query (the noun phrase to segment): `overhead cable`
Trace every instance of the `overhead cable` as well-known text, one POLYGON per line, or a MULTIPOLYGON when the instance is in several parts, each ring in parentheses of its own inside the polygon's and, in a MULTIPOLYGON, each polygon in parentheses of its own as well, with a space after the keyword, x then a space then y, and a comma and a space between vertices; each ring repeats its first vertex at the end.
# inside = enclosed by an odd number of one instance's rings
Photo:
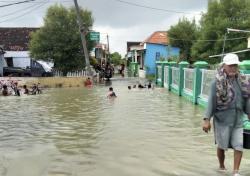
POLYGON ((18 13, 25 11, 23 10, 33 9, 31 8, 35 6, 33 4, 27 7, 25 7, 21 9, 19 9, 10 13, 2 15, 1 17, 0 15, 0 19, 6 17, 11 16, 18 13))
POLYGON ((26 1, 22 1, 8 4, 2 5, 0 5, 0 8, 10 6, 19 4, 26 3, 33 1, 36 1, 34 0, 24 0, 26 1))
POLYGON ((0 23, 2 23, 12 20, 16 20, 16 19, 24 16, 28 14, 31 14, 29 13, 43 6, 49 2, 45 2, 42 4, 38 4, 40 5, 36 6, 30 10, 25 12, 25 13, 22 14, 16 17, 11 18, 4 20, 0 21, 0 23))
MULTIPOLYGON (((224 39, 220 39, 214 40, 215 39, 211 40, 198 40, 184 39, 178 39, 170 37, 167 38, 174 40, 187 41, 202 41, 209 42, 220 41, 224 41, 224 39)), ((228 41, 243 39, 246 39, 248 37, 241 37, 237 38, 229 38, 225 40, 228 41)))
MULTIPOLYGON (((64 1, 58 0, 47 0, 50 2, 73 2, 70 0, 62 0, 64 1)), ((1 0, 0 1, 1 2, 18 2, 16 1, 2 0, 1 0)), ((42 3, 40 2, 28 2, 31 3, 42 3)))
MULTIPOLYGON (((29 2, 33 4, 27 7, 22 8, 7 14, 2 15, 1 14, 0 19, 6 17, 14 15, 12 14, 17 14, 18 12, 22 12, 23 10, 27 10, 33 7, 34 7, 33 3, 39 3, 40 4, 45 2, 29 2)), ((60 1, 63 2, 72 2, 70 1, 64 0, 66 1, 60 1)), ((46 2, 49 3, 53 3, 55 2, 49 1, 46 2)))
POLYGON ((121 0, 114 0, 121 3, 123 3, 128 4, 134 6, 145 8, 155 10, 162 11, 170 13, 174 13, 185 14, 202 15, 202 13, 194 13, 188 12, 178 11, 166 9, 164 9, 153 7, 143 5, 135 3, 125 1, 121 0))

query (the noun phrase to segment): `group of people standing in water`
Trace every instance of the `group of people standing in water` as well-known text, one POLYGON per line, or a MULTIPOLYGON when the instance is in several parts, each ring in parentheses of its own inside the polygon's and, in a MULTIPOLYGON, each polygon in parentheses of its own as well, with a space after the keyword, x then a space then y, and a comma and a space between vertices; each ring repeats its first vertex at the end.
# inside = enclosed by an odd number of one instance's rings
POLYGON ((133 88, 137 88, 141 89, 145 88, 149 89, 153 89, 153 86, 151 81, 150 80, 148 84, 142 85, 140 82, 137 86, 136 84, 132 86, 128 86, 128 89, 131 90, 133 88))
POLYGON ((4 82, 0 81, 0 87, 1 93, 0 95, 3 96, 8 96, 12 95, 17 96, 21 96, 21 94, 32 95, 41 94, 42 92, 40 87, 40 83, 36 84, 33 84, 31 87, 31 89, 28 88, 27 85, 19 86, 17 81, 10 81, 4 82))

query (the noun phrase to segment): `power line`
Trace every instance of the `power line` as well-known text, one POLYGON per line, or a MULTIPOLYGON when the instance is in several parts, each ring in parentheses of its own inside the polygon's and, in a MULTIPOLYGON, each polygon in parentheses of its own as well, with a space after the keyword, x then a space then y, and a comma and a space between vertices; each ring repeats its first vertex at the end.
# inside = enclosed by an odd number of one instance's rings
MULTIPOLYGON (((27 7, 22 8, 7 14, 0 16, 0 18, 6 17, 10 16, 19 12, 22 12, 23 10, 27 10, 33 7, 34 7, 33 3, 39 4, 38 3, 40 4, 45 2, 30 2, 28 3, 32 3, 32 5, 27 7)), ((54 2, 47 0, 47 3, 54 3, 54 2)), ((60 1, 63 2, 71 2, 73 1, 69 1, 65 0, 66 1, 60 1)))
POLYGON ((2 5, 0 5, 0 9, 2 7, 5 7, 19 4, 31 2, 32 1, 36 1, 34 0, 25 0, 27 1, 22 1, 8 4, 2 5))
POLYGON ((33 5, 20 9, 19 9, 10 13, 6 14, 2 16, 0 16, 0 18, 6 17, 10 16, 19 12, 22 12, 22 10, 26 10, 31 8, 35 6, 32 4, 33 5))
POLYGON ((202 15, 202 11, 201 13, 194 13, 179 11, 164 9, 153 7, 143 5, 135 3, 125 1, 121 0, 114 0, 121 3, 128 4, 133 6, 142 7, 140 8, 145 8, 153 10, 164 11, 164 12, 173 13, 185 14, 189 14, 202 15))
POLYGON ((24 16, 37 9, 43 6, 49 2, 45 2, 46 0, 44 2, 44 3, 37 6, 36 6, 30 10, 28 11, 27 11, 19 16, 11 18, 1 21, 0 22, 1 23, 3 23, 11 20, 15 20, 16 19, 24 16))
MULTIPOLYGON (((73 2, 70 0, 62 0, 64 1, 60 0, 48 0, 48 1, 53 3, 54 2, 73 2)), ((5 1, 4 0, 0 0, 0 2, 9 2, 13 2, 17 3, 19 1, 9 1, 5 0, 5 1)), ((26 2, 29 3, 42 3, 40 2, 26 2)), ((36 0, 34 0, 34 1, 35 1, 36 0)))
MULTIPOLYGON (((215 39, 211 40, 197 40, 183 39, 178 39, 170 37, 167 38, 174 40, 187 41, 200 41, 211 42, 220 41, 224 41, 224 39, 220 39, 214 40, 215 39)), ((246 39, 248 37, 241 37, 237 38, 229 38, 225 40, 228 41, 243 39, 246 39)))
MULTIPOLYGON (((235 53, 235 54, 239 53, 246 52, 250 51, 250 49, 246 49, 244 50, 229 52, 231 53, 235 53)), ((220 57, 225 55, 229 53, 227 53, 222 54, 209 56, 209 58, 220 57)))

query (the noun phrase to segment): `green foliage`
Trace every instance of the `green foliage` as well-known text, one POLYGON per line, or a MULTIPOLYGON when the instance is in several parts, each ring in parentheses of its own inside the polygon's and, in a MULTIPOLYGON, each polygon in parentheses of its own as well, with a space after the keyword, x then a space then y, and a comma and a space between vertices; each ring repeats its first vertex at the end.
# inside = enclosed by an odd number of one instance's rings
POLYGON ((98 64, 98 60, 96 58, 92 57, 90 57, 90 64, 93 65, 97 65, 98 64))
POLYGON ((155 74, 148 74, 147 73, 146 78, 148 81, 154 82, 155 78, 155 74))
POLYGON ((191 58, 191 48, 194 42, 194 41, 197 37, 197 27, 194 19, 191 23, 188 19, 184 18, 181 18, 176 26, 171 26, 170 30, 168 31, 168 35, 170 43, 173 46, 179 47, 180 49, 180 60, 186 60, 190 62, 191 58))
MULTIPOLYGON (((226 28, 232 28, 244 30, 250 30, 250 0, 221 0, 220 2, 214 1, 210 1, 207 13, 202 16, 200 23, 200 27, 198 36, 198 40, 192 47, 192 57, 196 58, 200 60, 204 60, 212 64, 220 62, 220 58, 208 59, 208 56, 212 55, 221 54, 223 49, 223 42, 224 36, 227 31, 226 28), (203 41, 205 40, 217 40, 215 41, 203 41)), ((239 39, 237 40, 227 40, 225 44, 225 53, 245 49, 247 48, 247 39, 239 39)), ((230 32, 227 36, 227 38, 236 38, 247 37, 247 33, 230 32)), ((249 58, 249 53, 238 54, 242 58, 249 58)))
POLYGON ((115 52, 111 54, 110 57, 111 60, 110 60, 112 64, 116 65, 120 65, 122 62, 122 56, 117 52, 115 52))
POLYGON ((161 55, 159 61, 166 61, 168 59, 166 58, 162 56, 161 55))
MULTIPOLYGON (((56 69, 63 71, 64 74, 70 71, 76 70, 84 68, 85 64, 85 60, 82 47, 80 35, 75 9, 73 7, 68 9, 60 5, 54 5, 49 8, 46 15, 44 19, 44 26, 34 33, 32 33, 31 40, 29 44, 29 48, 31 53, 31 56, 36 59, 47 60, 52 60, 54 63, 56 69)), ((85 29, 89 29, 93 24, 93 19, 90 11, 80 9, 80 13, 85 25, 85 29)), ((94 43, 90 41, 87 41, 88 51, 92 50, 94 43)))
POLYGON ((176 63, 180 62, 179 57, 177 56, 170 56, 168 59, 169 63, 171 61, 178 62, 176 63))

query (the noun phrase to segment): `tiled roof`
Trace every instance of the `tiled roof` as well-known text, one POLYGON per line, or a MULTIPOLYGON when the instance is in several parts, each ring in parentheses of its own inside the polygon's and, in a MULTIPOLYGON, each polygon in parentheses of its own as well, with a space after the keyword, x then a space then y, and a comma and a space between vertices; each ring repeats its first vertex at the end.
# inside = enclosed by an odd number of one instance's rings
POLYGON ((167 45, 169 42, 168 35, 167 37, 167 32, 165 31, 157 31, 155 32, 144 41, 143 43, 149 43, 162 44, 167 45))
POLYGON ((39 29, 40 28, 26 28, 22 27, 20 28, 0 28, 0 45, 3 45, 3 49, 9 51, 28 51, 28 45, 30 38, 30 33, 39 29))

